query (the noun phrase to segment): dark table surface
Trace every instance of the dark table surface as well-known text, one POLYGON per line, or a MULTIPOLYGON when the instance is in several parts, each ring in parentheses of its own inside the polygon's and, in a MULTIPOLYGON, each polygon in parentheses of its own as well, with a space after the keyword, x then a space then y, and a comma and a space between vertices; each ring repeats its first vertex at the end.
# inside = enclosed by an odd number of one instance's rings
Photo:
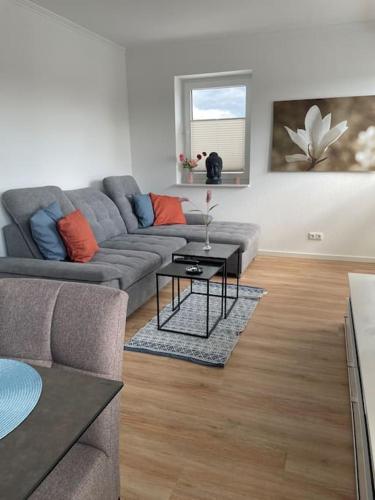
POLYGON ((222 259, 229 259, 234 253, 238 251, 239 245, 211 243, 211 250, 203 250, 204 243, 200 242, 191 242, 177 251, 173 252, 173 256, 181 256, 213 259, 217 258, 222 259))
POLYGON ((186 272, 186 267, 190 267, 186 264, 182 263, 171 263, 156 272, 161 276, 175 277, 185 279, 189 279, 191 278, 199 280, 210 280, 219 272, 223 265, 203 265, 199 266, 203 269, 203 273, 199 274, 191 274, 186 272))
POLYGON ((32 412, 22 424, 0 441, 0 500, 15 500, 27 498, 54 468, 119 391, 123 386, 122 382, 114 381, 70 371, 55 367, 51 368, 34 367, 41 375, 43 382, 42 393, 38 403, 32 412))

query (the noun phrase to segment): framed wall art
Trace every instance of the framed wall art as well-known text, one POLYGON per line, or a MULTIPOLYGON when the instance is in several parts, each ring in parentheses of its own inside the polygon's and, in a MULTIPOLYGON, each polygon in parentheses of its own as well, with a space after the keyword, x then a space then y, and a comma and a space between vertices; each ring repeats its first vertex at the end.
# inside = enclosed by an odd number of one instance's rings
POLYGON ((274 102, 273 109, 273 137, 271 167, 271 171, 296 172, 364 172, 375 171, 375 96, 360 96, 356 97, 346 97, 281 101, 274 102))

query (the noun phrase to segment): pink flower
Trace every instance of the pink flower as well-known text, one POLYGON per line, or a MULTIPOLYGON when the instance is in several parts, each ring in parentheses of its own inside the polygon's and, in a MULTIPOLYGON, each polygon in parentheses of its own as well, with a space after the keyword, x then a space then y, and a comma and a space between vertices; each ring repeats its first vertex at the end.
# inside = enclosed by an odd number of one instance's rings
POLYGON ((179 156, 179 160, 180 162, 184 162, 185 160, 185 155, 182 153, 180 153, 179 156))
POLYGON ((206 197, 206 203, 209 204, 211 202, 212 198, 212 192, 211 190, 207 190, 206 197))
POLYGON ((188 161, 190 162, 188 162, 191 168, 195 168, 198 164, 198 160, 192 159, 190 160, 188 161))

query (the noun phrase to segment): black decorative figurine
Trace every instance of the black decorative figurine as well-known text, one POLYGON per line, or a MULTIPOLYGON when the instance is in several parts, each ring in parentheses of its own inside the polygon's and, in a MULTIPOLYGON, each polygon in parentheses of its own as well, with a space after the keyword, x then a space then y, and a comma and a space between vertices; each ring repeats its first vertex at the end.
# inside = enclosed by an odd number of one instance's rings
POLYGON ((206 165, 207 177, 206 184, 222 184, 221 174, 223 166, 222 158, 215 152, 211 152, 206 160, 206 165))

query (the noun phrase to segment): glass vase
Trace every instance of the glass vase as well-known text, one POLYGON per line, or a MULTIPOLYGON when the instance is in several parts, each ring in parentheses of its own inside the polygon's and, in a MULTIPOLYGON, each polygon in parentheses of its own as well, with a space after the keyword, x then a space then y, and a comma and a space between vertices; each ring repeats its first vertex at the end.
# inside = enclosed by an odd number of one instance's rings
POLYGON ((205 244, 203 248, 204 251, 208 251, 211 250, 212 246, 211 248, 209 237, 209 227, 207 224, 206 227, 205 244))
POLYGON ((185 182, 188 184, 193 184, 193 174, 191 170, 186 169, 185 176, 185 182))

